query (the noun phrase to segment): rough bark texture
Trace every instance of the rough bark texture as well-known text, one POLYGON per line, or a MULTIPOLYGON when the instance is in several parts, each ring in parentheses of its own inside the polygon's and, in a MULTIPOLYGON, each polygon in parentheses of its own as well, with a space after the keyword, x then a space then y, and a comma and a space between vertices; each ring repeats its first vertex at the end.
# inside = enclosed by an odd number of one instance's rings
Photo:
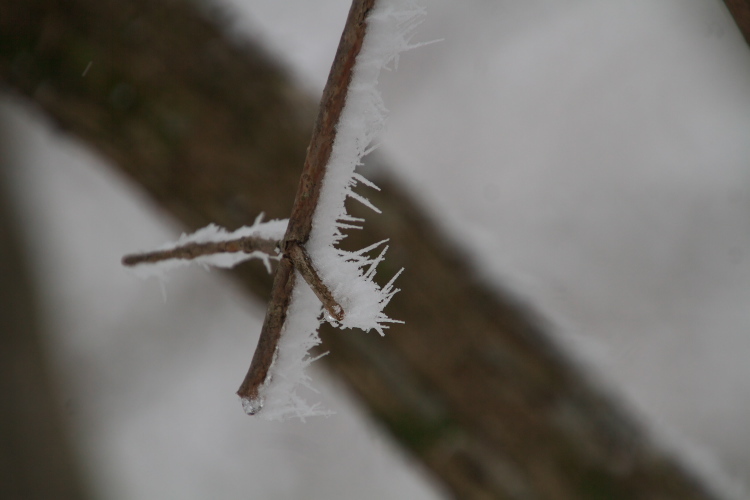
MULTIPOLYGON (((10 500, 45 500, 49 499, 82 500, 87 497, 76 459, 66 432, 62 410, 46 360, 40 326, 37 320, 36 298, 15 218, 6 195, 4 164, 0 166, 0 498, 10 500)), ((2 154, 2 146, 0 142, 0 159, 2 154)))
MULTIPOLYGON (((673 457, 657 447, 641 427, 556 349, 533 314, 509 295, 489 288, 400 187, 384 174, 377 174, 382 191, 366 193, 384 214, 368 217, 365 231, 353 235, 355 245, 391 238, 391 250, 380 275, 386 276, 403 266, 408 270, 399 281, 402 291, 388 310, 390 316, 407 321, 384 337, 353 332, 323 331, 328 365, 345 380, 396 439, 422 461, 459 498, 590 500, 661 499, 689 500, 717 498, 673 457)), ((6 87, 31 99, 61 126, 90 145, 151 194, 167 210, 191 229, 213 222, 232 228, 251 223, 261 210, 271 217, 288 217, 313 123, 313 105, 259 49, 230 41, 192 5, 177 1, 121 0, 0 0, 0 77, 6 87)), ((234 274, 257 295, 266 300, 271 283, 262 266, 246 265, 234 274)))

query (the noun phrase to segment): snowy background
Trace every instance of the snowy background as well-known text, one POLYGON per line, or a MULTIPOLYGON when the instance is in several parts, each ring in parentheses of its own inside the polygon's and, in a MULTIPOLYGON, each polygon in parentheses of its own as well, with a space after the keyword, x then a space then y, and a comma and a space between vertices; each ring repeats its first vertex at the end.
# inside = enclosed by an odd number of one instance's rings
MULTIPOLYGON (((418 40, 445 39, 403 56, 398 70, 381 81, 391 113, 384 149, 400 176, 471 251, 476 264, 532 301, 557 326, 559 334, 601 371, 636 408, 668 433, 715 457, 725 471, 746 483, 750 478, 750 108, 750 51, 720 0, 560 1, 438 0, 427 2, 430 16, 418 33, 418 40)), ((45 308, 50 350, 63 381, 61 389, 91 482, 102 499, 216 498, 317 499, 441 498, 441 492, 371 424, 336 383, 315 372, 327 406, 338 411, 333 417, 300 423, 271 423, 245 417, 232 391, 246 370, 260 327, 261 305, 251 304, 220 276, 193 269, 177 273, 168 284, 165 304, 158 283, 137 281, 118 266, 121 254, 171 241, 180 231, 143 196, 79 144, 54 130, 33 109, 4 99, 0 112, 12 137, 15 193, 22 207, 45 308)), ((233 0, 234 31, 255 33, 313 93, 321 90, 349 7, 346 0, 233 0)))

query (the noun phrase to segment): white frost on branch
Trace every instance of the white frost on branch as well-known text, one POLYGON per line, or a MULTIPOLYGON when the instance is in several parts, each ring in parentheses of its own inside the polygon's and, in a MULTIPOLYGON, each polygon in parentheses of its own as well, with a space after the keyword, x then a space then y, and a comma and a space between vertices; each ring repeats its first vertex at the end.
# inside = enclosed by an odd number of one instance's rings
POLYGON ((273 363, 265 382, 260 388, 258 398, 254 400, 241 398, 243 407, 248 414, 253 414, 266 420, 284 421, 293 418, 297 418, 304 422, 307 417, 326 416, 335 413, 323 407, 321 402, 310 404, 299 393, 301 387, 317 392, 312 386, 310 377, 306 372, 309 365, 318 358, 310 355, 310 350, 321 343, 317 332, 321 319, 321 303, 299 273, 297 273, 292 297, 273 363))
POLYGON ((354 169, 362 164, 362 157, 372 150, 371 143, 383 129, 387 112, 377 85, 381 70, 397 64, 400 53, 416 46, 410 42, 413 31, 424 18, 425 9, 412 0, 383 0, 376 3, 367 20, 367 29, 361 51, 357 58, 343 111, 338 124, 333 148, 323 181, 320 197, 314 216, 311 235, 306 247, 321 277, 346 312, 342 322, 328 321, 341 328, 358 328, 366 331, 374 330, 382 335, 390 323, 396 322, 385 315, 383 310, 397 290, 393 286, 393 279, 381 288, 374 280, 376 268, 383 259, 387 246, 382 242, 357 252, 347 252, 336 247, 345 236, 344 231, 359 225, 362 221, 349 215, 344 203, 349 196, 379 213, 378 209, 363 196, 353 190, 359 184, 378 189, 354 169), (376 257, 368 257, 369 253, 379 247, 383 248, 376 257))
MULTIPOLYGON (((155 249, 155 251, 171 250, 193 243, 205 243, 229 241, 251 236, 279 241, 283 238, 289 219, 264 221, 261 213, 251 226, 244 226, 232 232, 214 224, 209 225, 191 234, 182 234, 178 240, 163 245, 155 249)), ((152 263, 145 262, 135 265, 130 268, 135 275, 142 278, 156 277, 163 280, 167 272, 180 267, 196 264, 206 267, 211 266, 223 268, 230 268, 244 261, 254 258, 262 259, 270 274, 271 270, 269 259, 274 258, 263 252, 257 251, 249 253, 238 251, 205 255, 190 259, 171 258, 152 263)))
MULTIPOLYGON (((367 31, 355 65, 345 104, 340 117, 330 159, 324 176, 319 200, 313 218, 312 230, 306 248, 318 273, 344 311, 344 318, 340 322, 324 314, 325 319, 336 327, 374 330, 383 335, 389 323, 399 322, 388 317, 383 311, 397 290, 393 285, 401 270, 382 288, 374 280, 376 268, 383 260, 387 247, 383 241, 356 252, 345 251, 336 246, 345 238, 345 230, 359 227, 363 221, 348 214, 345 205, 346 199, 351 197, 379 213, 378 209, 363 196, 352 190, 359 184, 376 189, 375 185, 354 170, 362 164, 362 158, 372 150, 371 142, 383 129, 387 112, 377 86, 381 69, 397 65, 399 53, 418 46, 411 43, 412 32, 425 17, 425 9, 412 0, 383 0, 377 2, 367 19, 367 31), (368 255, 380 249, 374 258, 368 255)), ((297 386, 311 387, 305 369, 312 360, 308 349, 320 343, 317 331, 322 310, 321 304, 298 273, 293 298, 282 334, 277 356, 261 395, 264 400, 263 409, 258 415, 268 419, 301 418, 327 413, 318 406, 310 406, 297 394, 297 386)))
MULTIPOLYGON (((341 329, 356 328, 367 331, 374 330, 382 336, 390 323, 401 323, 388 317, 383 311, 397 290, 393 285, 401 270, 383 288, 374 281, 375 274, 387 251, 386 240, 354 252, 342 250, 336 246, 346 237, 344 230, 360 228, 364 221, 348 214, 345 205, 346 199, 351 197, 378 213, 378 209, 365 197, 353 190, 359 183, 374 190, 379 188, 354 170, 362 164, 362 158, 374 149, 371 142, 383 129, 387 112, 377 86, 381 70, 397 66, 400 53, 424 44, 411 44, 412 32, 421 22, 427 12, 415 0, 379 0, 368 15, 366 34, 354 68, 345 103, 337 127, 331 155, 322 183, 319 201, 314 214, 310 237, 305 247, 317 272, 343 310, 343 319, 338 321, 327 315, 315 294, 297 271, 294 290, 273 363, 256 399, 241 401, 246 411, 270 420, 281 420, 330 414, 318 404, 310 405, 297 392, 302 386, 313 390, 306 369, 314 359, 309 350, 320 343, 318 328, 323 319, 341 329)), ((171 250, 188 244, 228 241, 250 236, 282 241, 289 220, 261 221, 262 214, 253 225, 230 233, 213 224, 156 250, 171 250)), ((144 263, 134 266, 133 271, 141 277, 163 277, 167 271, 192 263, 222 267, 231 267, 250 258, 262 258, 270 272, 269 256, 261 252, 229 252, 200 256, 191 260, 173 258, 154 263, 144 263)))

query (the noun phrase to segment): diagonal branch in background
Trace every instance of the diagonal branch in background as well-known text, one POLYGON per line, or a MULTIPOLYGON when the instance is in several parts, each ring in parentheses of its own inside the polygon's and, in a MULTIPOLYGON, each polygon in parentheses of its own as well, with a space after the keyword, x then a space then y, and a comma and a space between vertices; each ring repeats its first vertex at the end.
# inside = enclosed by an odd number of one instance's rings
POLYGON ((746 42, 750 45, 750 0, 724 0, 724 3, 735 21, 746 42))
MULTIPOLYGON (((323 331, 324 347, 332 352, 322 360, 357 394, 373 416, 457 498, 622 499, 708 500, 722 498, 711 485, 652 438, 639 422, 550 342, 548 327, 510 293, 489 285, 468 266, 409 193, 382 169, 375 180, 382 190, 371 197, 385 215, 371 219, 359 239, 377 241, 390 237, 395 252, 389 265, 410 269, 399 300, 391 306, 394 315, 407 321, 384 338, 350 334, 329 328, 323 331)), ((262 211, 277 219, 289 215, 314 116, 314 105, 260 48, 249 44, 240 49, 190 2, 145 0, 0 1, 0 82, 45 112, 51 120, 95 149, 152 196, 156 203, 193 230, 214 221, 228 228, 241 227, 262 211), (123 88, 133 98, 121 100, 123 88)), ((243 266, 232 273, 257 298, 267 301, 270 279, 261 266, 243 266)))
POLYGON ((338 320, 342 319, 343 310, 320 280, 303 247, 310 235, 313 216, 319 200, 323 177, 331 154, 336 133, 336 126, 343 110, 356 58, 362 46, 366 30, 366 17, 376 0, 353 0, 323 94, 304 164, 282 248, 283 254, 279 271, 275 276, 272 292, 257 347, 249 369, 237 393, 247 413, 254 414, 263 406, 259 396, 260 386, 266 381, 275 356, 294 286, 294 269, 299 271, 319 297, 329 313, 338 320))

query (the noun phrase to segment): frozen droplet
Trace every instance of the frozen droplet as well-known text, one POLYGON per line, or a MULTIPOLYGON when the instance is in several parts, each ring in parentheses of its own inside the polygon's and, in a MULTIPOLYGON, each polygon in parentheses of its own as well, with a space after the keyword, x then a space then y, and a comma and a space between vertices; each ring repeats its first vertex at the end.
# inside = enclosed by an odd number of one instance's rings
POLYGON ((246 414, 250 415, 254 415, 258 413, 263 407, 264 400, 261 396, 254 398, 250 398, 242 397, 241 402, 244 410, 246 414))
MULTIPOLYGON (((327 309, 324 309, 324 317, 325 321, 334 326, 338 327, 340 323, 338 319, 331 314, 327 309)), ((336 312, 340 314, 342 310, 340 306, 336 305, 338 306, 335 306, 336 310, 336 312)))

